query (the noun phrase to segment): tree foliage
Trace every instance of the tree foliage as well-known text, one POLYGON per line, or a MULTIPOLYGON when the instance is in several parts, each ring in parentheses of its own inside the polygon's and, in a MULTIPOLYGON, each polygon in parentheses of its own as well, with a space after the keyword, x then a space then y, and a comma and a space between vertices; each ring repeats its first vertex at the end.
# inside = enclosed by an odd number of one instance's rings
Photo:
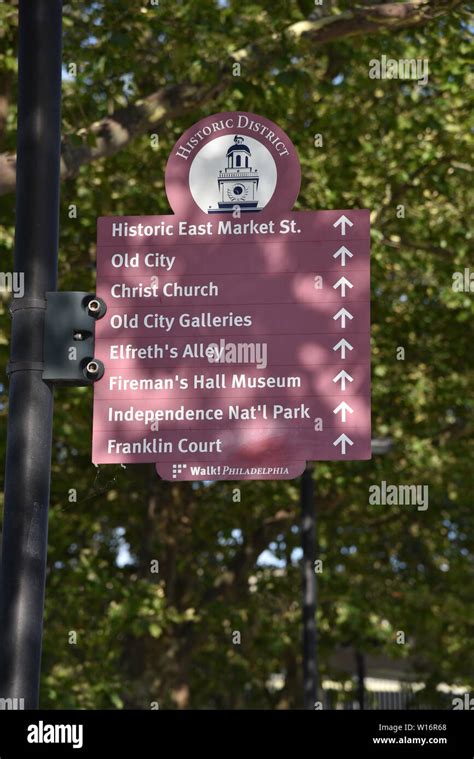
MULTIPOLYGON (((296 144, 304 171, 298 209, 366 207, 372 210, 373 435, 393 438, 393 452, 368 462, 315 463, 319 554, 324 569, 317 579, 321 675, 345 678, 331 667, 331 657, 342 645, 409 661, 412 671, 431 688, 443 681, 473 687, 474 573, 472 343, 473 293, 453 291, 452 275, 469 267, 468 247, 472 239, 472 72, 469 68, 470 16, 464 2, 354 3, 277 0, 271 4, 230 0, 162 0, 157 6, 143 0, 64 4, 63 160, 59 284, 61 290, 95 290, 95 218, 105 215, 168 213, 163 173, 172 144, 192 123, 212 112, 240 109, 260 113, 278 123, 296 144), (369 505, 369 487, 384 480, 392 484, 428 484, 429 508, 369 505), (429 82, 369 79, 369 62, 384 55, 397 59, 421 58, 429 60, 429 82), (405 631, 406 645, 397 644, 397 631, 405 631), (241 63, 240 77, 231 75, 234 62, 241 63), (159 135, 159 149, 151 147, 153 134, 159 135), (398 347, 405 348, 405 360, 397 360, 398 347)), ((90 461, 92 390, 79 387, 56 392, 42 705, 55 708, 148 708, 155 701, 163 708, 293 708, 301 706, 301 648, 299 482, 162 483, 151 466, 93 467, 90 461), (282 689, 271 687, 274 674, 283 674, 282 689)), ((0 184, 3 189, 0 243, 3 271, 11 270, 14 229, 14 180, 17 12, 15 3, 0 7, 0 184)), ((9 333, 8 296, 3 295, 0 316, 0 365, 7 366, 9 333)), ((8 406, 6 381, 2 388, 0 416, 4 430, 8 406)))

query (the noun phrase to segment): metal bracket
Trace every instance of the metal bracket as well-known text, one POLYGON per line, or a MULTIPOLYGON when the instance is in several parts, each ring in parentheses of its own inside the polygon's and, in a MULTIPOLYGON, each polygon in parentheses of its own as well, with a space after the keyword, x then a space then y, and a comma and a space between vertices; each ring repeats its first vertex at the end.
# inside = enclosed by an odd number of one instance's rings
POLYGON ((43 380, 58 385, 81 386, 91 385, 103 376, 104 368, 102 363, 94 358, 95 336, 95 322, 105 315, 107 308, 105 303, 93 294, 85 292, 47 292, 44 337, 44 359, 43 380))

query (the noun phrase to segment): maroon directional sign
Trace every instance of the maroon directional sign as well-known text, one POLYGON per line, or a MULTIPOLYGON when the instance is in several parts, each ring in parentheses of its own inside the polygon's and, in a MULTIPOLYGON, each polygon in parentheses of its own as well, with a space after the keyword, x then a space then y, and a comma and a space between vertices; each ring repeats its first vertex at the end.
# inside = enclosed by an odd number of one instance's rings
POLYGON ((289 479, 302 473, 306 460, 368 459, 371 455, 370 384, 370 265, 369 214, 368 210, 290 211, 299 189, 300 171, 296 151, 287 136, 275 125, 259 116, 239 112, 214 115, 192 127, 174 147, 166 172, 167 191, 175 216, 107 217, 98 220, 97 293, 107 304, 107 312, 96 328, 96 356, 105 366, 104 377, 94 385, 93 463, 154 463, 163 479, 289 479))

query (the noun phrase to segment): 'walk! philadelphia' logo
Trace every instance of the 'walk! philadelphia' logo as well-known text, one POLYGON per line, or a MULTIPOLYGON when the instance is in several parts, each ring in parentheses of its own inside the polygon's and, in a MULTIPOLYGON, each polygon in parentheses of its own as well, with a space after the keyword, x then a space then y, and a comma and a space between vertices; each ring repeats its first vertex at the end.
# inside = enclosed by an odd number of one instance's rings
POLYGON ((175 213, 184 215, 207 214, 231 214, 235 216, 291 209, 298 195, 300 184, 300 167, 295 148, 286 134, 275 124, 261 116, 244 112, 214 114, 192 126, 175 145, 171 153, 166 170, 166 191, 171 205, 175 213))

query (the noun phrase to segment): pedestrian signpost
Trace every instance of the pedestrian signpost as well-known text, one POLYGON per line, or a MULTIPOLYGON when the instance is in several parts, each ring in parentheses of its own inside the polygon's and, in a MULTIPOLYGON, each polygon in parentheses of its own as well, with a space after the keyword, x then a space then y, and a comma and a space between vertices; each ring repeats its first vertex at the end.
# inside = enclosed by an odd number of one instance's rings
MULTIPOLYGON (((289 136, 267 119, 243 111, 211 115, 189 129, 173 148, 166 170, 166 191, 173 215, 99 218, 96 292, 55 292, 58 219, 60 135, 61 2, 41 0, 32 5, 23 0, 20 5, 20 88, 17 211, 16 270, 25 272, 26 296, 12 307, 13 320, 0 612, 0 698, 22 698, 29 709, 37 705, 46 559, 53 385, 94 385, 92 458, 94 463, 153 463, 163 480, 290 479, 302 474, 308 460, 363 460, 371 457, 370 412, 370 348, 369 215, 368 210, 292 211, 300 186, 300 165, 289 136), (49 49, 42 44, 50 28, 55 32, 49 49), (42 189, 45 183, 50 189, 49 200, 42 189)), ((307 580, 316 550, 314 521, 306 519, 311 510, 312 492, 306 471, 303 503, 305 559, 305 706, 310 709, 316 693, 315 584, 307 580)))
POLYGON ((93 463, 154 463, 161 478, 181 480, 232 479, 288 479, 301 475, 307 460, 370 459, 370 323, 369 216, 368 210, 292 211, 300 187, 300 166, 294 145, 280 128, 261 116, 240 112, 211 115, 189 129, 173 148, 166 170, 166 191, 175 215, 159 216, 102 217, 98 222, 97 265, 97 294, 108 308, 96 328, 96 358, 103 366, 104 376, 94 385, 93 463))

